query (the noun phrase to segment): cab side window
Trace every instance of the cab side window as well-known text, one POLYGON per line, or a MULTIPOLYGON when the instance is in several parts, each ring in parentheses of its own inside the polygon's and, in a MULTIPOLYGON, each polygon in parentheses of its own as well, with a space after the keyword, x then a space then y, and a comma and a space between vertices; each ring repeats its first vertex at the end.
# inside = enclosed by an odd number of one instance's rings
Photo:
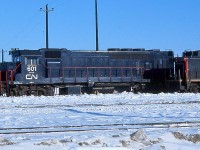
POLYGON ((39 58, 29 57, 25 57, 25 65, 39 65, 39 58))

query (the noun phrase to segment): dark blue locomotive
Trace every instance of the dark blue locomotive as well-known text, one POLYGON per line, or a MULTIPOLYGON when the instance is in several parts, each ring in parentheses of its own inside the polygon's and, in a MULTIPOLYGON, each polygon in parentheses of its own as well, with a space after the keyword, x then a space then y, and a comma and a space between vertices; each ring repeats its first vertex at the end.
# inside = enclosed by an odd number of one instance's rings
POLYGON ((141 49, 113 49, 115 48, 104 51, 90 51, 59 49, 20 50, 16 49, 11 50, 10 53, 12 57, 12 62, 5 62, 0 64, 0 95, 9 95, 18 96, 27 95, 55 95, 88 93, 105 92, 122 91, 135 91, 133 92, 158 89, 166 89, 168 84, 174 77, 174 56, 173 51, 147 50, 141 49))

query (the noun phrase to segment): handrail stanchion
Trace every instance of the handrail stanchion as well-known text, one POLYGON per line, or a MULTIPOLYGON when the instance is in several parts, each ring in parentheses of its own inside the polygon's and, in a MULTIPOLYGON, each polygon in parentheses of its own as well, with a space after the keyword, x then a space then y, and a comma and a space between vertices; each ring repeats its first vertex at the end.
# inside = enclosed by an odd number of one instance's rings
POLYGON ((86 67, 86 78, 88 82, 88 67, 86 67))
POLYGON ((112 75, 111 68, 113 67, 110 67, 110 83, 112 80, 112 75))
POLYGON ((76 82, 76 67, 74 67, 74 72, 75 84, 76 82))
POLYGON ((121 79, 123 82, 123 67, 121 67, 121 79))
POLYGON ((11 81, 13 81, 13 70, 10 70, 11 74, 11 81))
POLYGON ((98 66, 98 80, 100 83, 100 68, 98 66))
POLYGON ((131 82, 133 82, 133 68, 132 67, 130 68, 131 74, 131 82))
POLYGON ((141 80, 143 80, 143 68, 139 68, 141 69, 141 80))
POLYGON ((62 67, 62 76, 64 82, 64 67, 62 67))
POLYGON ((8 71, 6 71, 6 93, 8 97, 9 95, 9 88, 8 85, 9 87, 8 81, 9 83, 8 78, 8 71))
POLYGON ((50 82, 52 82, 52 68, 50 66, 50 82))

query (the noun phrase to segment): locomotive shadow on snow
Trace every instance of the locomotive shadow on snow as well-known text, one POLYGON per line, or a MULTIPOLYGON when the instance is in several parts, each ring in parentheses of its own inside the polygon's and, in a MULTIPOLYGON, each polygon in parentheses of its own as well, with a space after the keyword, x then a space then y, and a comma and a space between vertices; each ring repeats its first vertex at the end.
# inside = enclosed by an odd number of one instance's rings
POLYGON ((100 113, 88 112, 84 112, 72 109, 67 109, 65 110, 71 112, 75 113, 86 114, 98 116, 118 116, 122 117, 122 115, 112 115, 100 113))

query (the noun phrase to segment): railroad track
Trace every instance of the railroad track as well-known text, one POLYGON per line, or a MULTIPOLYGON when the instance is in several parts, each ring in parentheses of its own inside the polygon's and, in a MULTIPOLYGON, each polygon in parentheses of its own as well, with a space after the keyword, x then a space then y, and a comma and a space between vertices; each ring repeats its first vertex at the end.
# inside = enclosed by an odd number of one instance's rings
MULTIPOLYGON (((155 102, 139 103, 122 103, 106 104, 73 104, 65 105, 67 104, 63 105, 62 104, 48 105, 34 105, 30 106, 26 105, 9 107, 10 108, 58 108, 75 107, 81 107, 86 106, 91 107, 89 106, 100 107, 119 106, 140 106, 145 105, 143 106, 148 105, 174 105, 179 104, 177 105, 193 104, 200 104, 200 101, 195 101, 179 102, 167 101, 165 102, 155 102)), ((8 107, 0 107, 0 109, 5 109, 8 107)))
POLYGON ((179 128, 198 127, 199 129, 200 125, 200 121, 190 121, 188 122, 166 122, 148 123, 143 123, 125 124, 114 124, 96 125, 89 125, 71 126, 54 126, 36 127, 31 127, 13 128, 0 128, 0 135, 5 134, 29 134, 50 133, 69 132, 79 132, 94 131, 119 130, 139 129, 142 128, 179 128))

